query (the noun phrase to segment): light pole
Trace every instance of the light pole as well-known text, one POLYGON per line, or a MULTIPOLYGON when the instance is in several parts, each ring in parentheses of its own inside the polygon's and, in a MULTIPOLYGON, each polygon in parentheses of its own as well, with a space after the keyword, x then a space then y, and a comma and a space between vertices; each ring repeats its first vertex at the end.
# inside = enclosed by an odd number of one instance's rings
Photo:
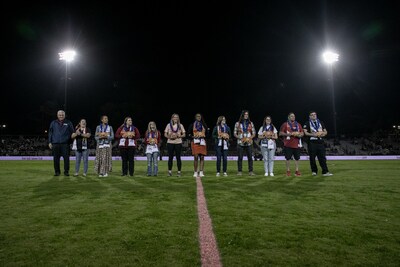
POLYGON ((60 52, 59 55, 59 60, 64 60, 66 64, 65 74, 64 95, 64 111, 67 112, 67 94, 68 76, 68 67, 70 62, 73 61, 76 54, 76 52, 72 50, 65 50, 67 51, 60 52))
POLYGON ((322 54, 323 61, 327 64, 328 68, 328 71, 329 83, 332 94, 333 117, 334 133, 334 137, 336 141, 337 138, 337 125, 336 121, 337 113, 336 115, 335 96, 334 89, 333 70, 333 64, 339 60, 339 54, 336 53, 331 51, 327 51, 322 54))

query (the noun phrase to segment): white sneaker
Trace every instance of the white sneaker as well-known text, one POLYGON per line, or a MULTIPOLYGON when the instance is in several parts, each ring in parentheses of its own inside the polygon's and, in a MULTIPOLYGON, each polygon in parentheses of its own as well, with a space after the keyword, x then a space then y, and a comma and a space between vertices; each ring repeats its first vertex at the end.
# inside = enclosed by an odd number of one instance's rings
POLYGON ((85 173, 83 173, 83 176, 86 177, 88 175, 85 173))
POLYGON ((224 171, 223 176, 227 177, 229 175, 225 172, 224 171))
POLYGON ((101 174, 99 174, 98 177, 103 177, 103 175, 101 174))
POLYGON ((200 172, 199 176, 202 177, 204 177, 205 176, 203 172, 204 171, 200 171, 200 172))
POLYGON ((197 177, 198 176, 197 172, 194 172, 193 177, 197 177))
POLYGON ((264 176, 268 176, 268 172, 267 171, 264 175, 264 176))
POLYGON ((312 172, 312 176, 316 176, 318 174, 316 172, 312 172))
POLYGON ((274 173, 270 173, 270 176, 273 177, 274 175, 274 173))
POLYGON ((328 172, 324 174, 322 175, 324 176, 332 176, 333 174, 328 172))
POLYGON ((108 177, 108 173, 106 173, 102 176, 104 177, 108 177))
POLYGON ((220 177, 220 173, 218 171, 216 174, 217 177, 220 177))

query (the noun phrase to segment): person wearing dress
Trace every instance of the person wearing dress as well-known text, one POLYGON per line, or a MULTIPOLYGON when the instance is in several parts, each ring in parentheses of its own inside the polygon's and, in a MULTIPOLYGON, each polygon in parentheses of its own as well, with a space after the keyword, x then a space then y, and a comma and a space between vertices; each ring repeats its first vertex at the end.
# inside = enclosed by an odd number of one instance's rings
POLYGON ((112 170, 112 142, 114 139, 114 132, 112 126, 108 124, 108 116, 104 115, 101 118, 101 123, 96 127, 95 138, 97 143, 96 147, 95 168, 95 172, 101 177, 107 177, 112 170))
POLYGON ((195 116, 195 121, 189 125, 188 130, 188 136, 191 140, 191 146, 192 154, 194 157, 194 172, 193 177, 204 177, 204 158, 207 154, 206 136, 207 130, 207 126, 204 121, 203 117, 199 112, 195 116))

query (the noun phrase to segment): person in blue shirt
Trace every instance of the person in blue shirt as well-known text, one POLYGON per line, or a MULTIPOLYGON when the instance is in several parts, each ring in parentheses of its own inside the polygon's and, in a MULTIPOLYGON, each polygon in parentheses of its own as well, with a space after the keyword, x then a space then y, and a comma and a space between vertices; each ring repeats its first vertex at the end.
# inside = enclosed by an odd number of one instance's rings
POLYGON ((64 175, 69 177, 70 160, 69 162, 70 150, 70 146, 71 136, 74 132, 74 128, 72 124, 69 120, 65 119, 65 113, 62 109, 57 112, 57 119, 52 121, 49 128, 48 135, 48 139, 49 147, 52 151, 55 176, 59 176, 61 172, 60 167, 60 158, 63 157, 64 161, 64 175))

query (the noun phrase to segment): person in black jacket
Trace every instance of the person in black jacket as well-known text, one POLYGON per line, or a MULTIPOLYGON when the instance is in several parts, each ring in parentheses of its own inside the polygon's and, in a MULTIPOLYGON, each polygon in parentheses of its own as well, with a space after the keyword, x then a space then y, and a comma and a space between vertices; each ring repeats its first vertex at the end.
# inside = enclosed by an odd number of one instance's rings
POLYGON ((313 176, 317 176, 318 170, 315 158, 318 157, 319 164, 322 169, 322 176, 332 176, 328 169, 326 161, 326 151, 324 143, 324 138, 327 134, 327 131, 325 127, 324 123, 317 118, 317 114, 314 110, 309 113, 309 120, 304 124, 303 128, 305 135, 309 137, 308 147, 309 157, 312 174, 313 176))
POLYGON ((69 160, 70 150, 70 146, 69 148, 72 133, 74 132, 74 128, 72 124, 69 120, 65 119, 65 113, 62 109, 57 112, 57 119, 52 121, 49 128, 48 134, 48 138, 49 148, 52 149, 55 176, 59 176, 61 172, 60 169, 60 157, 62 156, 64 160, 64 175, 69 177, 69 172, 70 164, 69 160))

